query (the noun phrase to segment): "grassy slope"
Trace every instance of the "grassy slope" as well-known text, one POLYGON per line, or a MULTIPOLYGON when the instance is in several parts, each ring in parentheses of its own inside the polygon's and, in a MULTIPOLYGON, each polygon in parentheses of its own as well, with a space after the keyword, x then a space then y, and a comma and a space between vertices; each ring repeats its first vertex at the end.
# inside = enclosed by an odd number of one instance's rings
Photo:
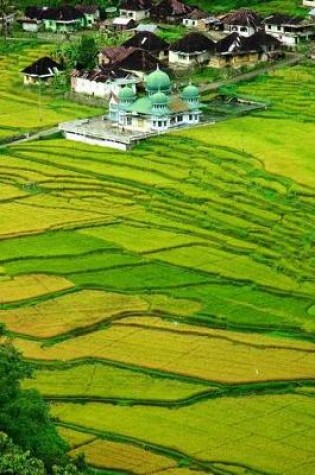
MULTIPOLYGON (((167 463, 167 473, 190 474, 187 467, 174 472, 173 466, 196 467, 196 459, 202 459, 201 470, 216 474, 274 473, 311 474, 314 443, 310 406, 313 393, 313 380, 314 329, 314 257, 311 252, 314 201, 314 172, 308 139, 314 121, 313 70, 307 64, 240 87, 241 93, 271 99, 272 107, 262 114, 149 140, 127 154, 57 139, 17 145, 1 152, 0 241, 0 294, 5 296, 0 305, 0 320, 5 321, 13 339, 27 356, 38 361, 35 379, 26 385, 38 387, 47 397, 68 397, 68 401, 53 409, 61 424, 69 424, 75 431, 64 431, 65 436, 85 448, 91 463, 108 466, 104 452, 109 450, 110 467, 141 473, 145 447, 155 470, 161 467, 157 454, 167 463), (86 397, 86 405, 72 405, 79 397, 86 397), (122 446, 133 460, 121 459, 122 446)), ((12 96, 7 102, 12 109, 19 99, 12 96)), ((14 68, 14 56, 7 58, 14 68)))

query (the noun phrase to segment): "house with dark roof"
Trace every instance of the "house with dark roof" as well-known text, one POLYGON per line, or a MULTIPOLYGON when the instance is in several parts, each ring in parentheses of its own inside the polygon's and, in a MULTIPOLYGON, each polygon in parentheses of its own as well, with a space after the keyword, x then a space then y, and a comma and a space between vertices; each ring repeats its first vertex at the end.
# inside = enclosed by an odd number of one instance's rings
POLYGON ((134 47, 143 49, 149 52, 161 60, 165 60, 168 56, 168 52, 169 50, 170 44, 160 37, 154 34, 147 31, 137 33, 131 38, 124 42, 122 46, 127 47, 134 47))
POLYGON ((179 40, 171 44, 169 54, 169 64, 187 66, 203 64, 208 62, 211 52, 214 52, 215 47, 215 43, 204 34, 196 32, 189 33, 179 40))
POLYGON ((151 10, 151 18, 155 21, 162 23, 180 24, 183 20, 194 8, 184 3, 179 0, 161 0, 158 4, 153 6, 151 10))
POLYGON ((219 68, 229 67, 238 68, 242 66, 246 66, 268 61, 279 58, 283 54, 281 42, 272 36, 267 34, 263 31, 259 31, 248 37, 245 37, 235 32, 218 41, 216 44, 214 54, 210 56, 209 66, 219 68))
POLYGON ((130 87, 136 93, 136 85, 140 80, 138 77, 120 68, 109 68, 105 69, 85 70, 79 70, 75 69, 71 71, 70 77, 71 83, 71 90, 76 93, 108 99, 111 93, 118 95, 121 89, 126 86, 130 87))
POLYGON ((182 21, 183 26, 199 30, 204 31, 209 29, 209 25, 207 21, 210 17, 209 13, 203 11, 196 7, 192 9, 192 11, 188 13, 184 19, 182 21))
POLYGON ((222 18, 222 22, 224 26, 224 30, 226 33, 230 33, 234 32, 238 33, 242 36, 250 36, 261 28, 261 19, 254 11, 244 8, 235 11, 230 13, 226 15, 222 18))
POLYGON ((281 41, 284 46, 294 47, 315 37, 315 19, 304 19, 303 17, 286 15, 284 14, 276 13, 264 18, 263 24, 266 32, 281 41))
POLYGON ((25 68, 21 71, 24 77, 24 84, 26 85, 37 84, 47 82, 57 75, 61 73, 63 69, 61 65, 52 59, 48 57, 42 57, 34 62, 30 65, 25 68))
POLYGON ((138 22, 141 20, 146 19, 150 17, 150 11, 152 7, 152 3, 151 0, 121 0, 120 7, 120 17, 132 18, 134 21, 138 22))
POLYGON ((36 31, 36 24, 38 28, 42 23, 45 30, 51 32, 60 32, 62 33, 75 31, 85 26, 85 18, 83 13, 79 11, 74 7, 67 5, 59 7, 27 7, 25 11, 25 17, 22 21, 22 26, 25 31, 36 31))
POLYGON ((100 53, 98 57, 99 59, 99 64, 101 68, 118 68, 133 73, 141 79, 143 79, 147 73, 154 71, 158 67, 163 68, 162 62, 148 51, 140 48, 132 47, 126 47, 121 46, 119 47, 112 47, 104 48, 100 53))

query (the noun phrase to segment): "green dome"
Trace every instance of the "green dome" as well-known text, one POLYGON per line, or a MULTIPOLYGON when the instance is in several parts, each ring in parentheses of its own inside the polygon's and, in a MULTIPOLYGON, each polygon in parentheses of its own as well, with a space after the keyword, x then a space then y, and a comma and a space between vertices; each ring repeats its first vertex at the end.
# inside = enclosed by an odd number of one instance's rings
POLYGON ((119 99, 123 101, 134 100, 135 96, 133 89, 127 86, 126 86, 122 88, 119 93, 119 99))
POLYGON ((182 95, 184 100, 197 100, 199 97, 199 89, 195 86, 191 84, 190 84, 184 88, 182 95))
POLYGON ((166 106, 167 106, 169 100, 166 94, 160 91, 151 96, 151 100, 153 105, 166 106))
POLYGON ((160 91, 164 92, 168 92, 169 91, 171 86, 171 82, 170 78, 167 73, 164 72, 157 68, 156 70, 148 75, 146 79, 146 88, 149 93, 154 93, 160 91))

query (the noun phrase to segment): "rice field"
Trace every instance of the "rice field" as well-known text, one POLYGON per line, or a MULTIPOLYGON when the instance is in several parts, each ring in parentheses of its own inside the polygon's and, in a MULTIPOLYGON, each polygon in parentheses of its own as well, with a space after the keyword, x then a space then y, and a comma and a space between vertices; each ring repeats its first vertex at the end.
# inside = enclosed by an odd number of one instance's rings
MULTIPOLYGON (((133 475, 163 472, 172 475, 314 475, 315 434, 313 429, 315 304, 314 256, 314 157, 312 141, 314 122, 314 72, 308 63, 286 69, 238 87, 240 93, 272 102, 268 110, 208 127, 202 127, 149 140, 127 153, 69 142, 57 137, 2 148, 0 170, 0 321, 7 327, 1 341, 9 339, 34 365, 34 378, 25 382, 25 388, 37 388, 51 404, 58 429, 71 446, 71 456, 83 452, 91 466, 133 475)), ((17 119, 21 100, 25 101, 26 113, 34 114, 34 91, 14 98, 6 86, 15 69, 39 51, 31 47, 17 59, 14 55, 5 59, 5 74, 0 77, 0 100, 15 110, 17 119)), ((0 123, 9 134, 15 133, 0 117, 0 123)), ((74 106, 72 116, 87 112, 74 106)), ((12 91, 17 89, 16 77, 12 83, 12 91)), ((54 117, 47 118, 46 126, 53 122, 54 117)))
POLYGON ((77 117, 83 117, 89 115, 97 115, 100 110, 62 100, 56 96, 48 96, 45 92, 45 85, 39 86, 27 87, 23 86, 23 77, 20 71, 38 59, 44 56, 50 56, 53 48, 51 44, 34 45, 30 46, 27 42, 24 46, 20 45, 18 50, 10 54, 0 53, 0 72, 1 76, 0 89, 0 143, 4 139, 14 136, 18 136, 27 132, 35 131, 44 127, 57 125, 61 121, 71 120, 77 117))

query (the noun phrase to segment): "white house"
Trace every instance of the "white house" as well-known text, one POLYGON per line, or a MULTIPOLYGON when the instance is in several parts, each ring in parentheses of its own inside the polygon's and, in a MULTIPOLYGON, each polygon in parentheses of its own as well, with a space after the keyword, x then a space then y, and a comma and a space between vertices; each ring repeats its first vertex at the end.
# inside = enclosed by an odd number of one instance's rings
POLYGON ((191 28, 201 30, 207 30, 209 29, 207 20, 211 16, 207 13, 197 8, 193 8, 195 9, 191 12, 187 14, 186 18, 184 18, 182 22, 184 27, 191 28))
POLYGON ((279 40, 285 46, 290 47, 294 47, 302 43, 311 39, 315 33, 315 20, 306 20, 302 17, 294 17, 277 13, 265 18, 263 22, 266 33, 270 34, 279 40))
POLYGON ((303 6, 310 7, 315 7, 315 0, 303 0, 303 6))
POLYGON ((150 11, 152 4, 150 0, 122 0, 120 6, 120 17, 130 18, 137 22, 146 19, 150 17, 150 11))
POLYGON ((48 57, 43 57, 41 58, 25 68, 21 71, 24 77, 24 84, 26 85, 35 84, 39 84, 44 82, 48 82, 50 80, 55 76, 61 73, 63 70, 62 66, 50 58, 48 57))
POLYGON ((232 33, 234 32, 239 34, 242 36, 250 36, 259 30, 261 25, 261 21, 259 16, 251 10, 244 8, 235 11, 230 13, 226 15, 221 19, 226 33, 232 33))
POLYGON ((215 43, 206 36, 201 33, 197 32, 191 32, 186 35, 182 38, 174 43, 170 46, 169 55, 169 64, 180 65, 188 67, 192 65, 201 64, 206 63, 209 59, 211 51, 214 51, 215 43))
POLYGON ((74 70, 71 73, 71 90, 76 93, 108 99, 112 93, 116 95, 119 95, 121 89, 126 86, 132 89, 133 92, 136 93, 136 84, 140 82, 140 79, 136 76, 123 70, 115 69, 106 71, 100 69, 96 70, 84 71, 74 70))

